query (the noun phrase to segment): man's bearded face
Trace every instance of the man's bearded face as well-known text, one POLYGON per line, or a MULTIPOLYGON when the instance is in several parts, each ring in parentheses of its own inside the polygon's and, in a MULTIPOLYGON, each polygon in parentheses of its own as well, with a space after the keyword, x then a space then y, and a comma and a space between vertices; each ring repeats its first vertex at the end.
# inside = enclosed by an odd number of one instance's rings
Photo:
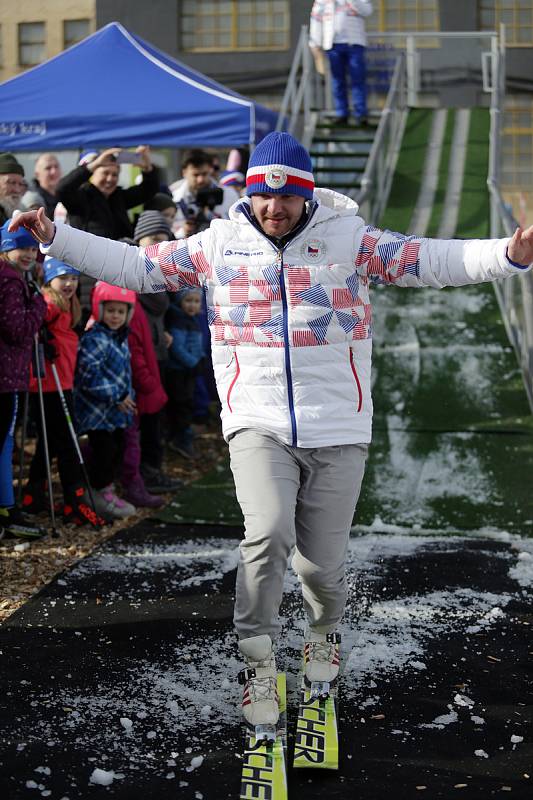
POLYGON ((13 211, 21 207, 21 199, 27 189, 27 184, 23 177, 14 173, 9 173, 0 175, 0 203, 8 216, 12 216, 13 211))

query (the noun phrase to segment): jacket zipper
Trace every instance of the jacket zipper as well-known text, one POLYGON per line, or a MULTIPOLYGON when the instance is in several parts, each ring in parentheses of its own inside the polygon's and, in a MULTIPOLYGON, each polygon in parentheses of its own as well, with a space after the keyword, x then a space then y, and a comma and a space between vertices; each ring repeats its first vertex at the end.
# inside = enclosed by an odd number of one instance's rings
POLYGON ((360 413, 362 406, 362 391, 360 382, 355 365, 354 360, 353 351, 350 347, 350 364, 352 371, 354 377, 356 382, 358 393, 358 403, 357 412, 360 413))
MULTIPOLYGON (((294 242, 308 227, 317 210, 318 204, 315 204, 307 220, 300 230, 298 230, 294 238, 288 241, 281 249, 277 248, 276 262, 280 271, 280 289, 282 300, 283 324, 284 352, 284 356, 287 379, 287 387, 290 419, 291 423, 292 443, 293 448, 297 446, 297 427, 295 414, 290 351, 290 346, 288 326, 288 305, 283 266, 283 253, 284 249, 294 242)), ((250 223, 275 247, 275 245, 258 225, 245 205, 242 210, 250 223)), ((238 372, 229 389, 228 396, 237 377, 238 372)))
POLYGON ((240 367, 238 357, 236 351, 234 351, 233 355, 235 359, 236 365, 236 369, 235 374, 231 383, 228 389, 227 396, 227 403, 230 413, 232 413, 232 408, 230 402, 230 398, 233 388, 235 384, 238 379, 240 372, 240 367))
POLYGON ((292 446, 297 447, 297 429, 294 404, 291 363, 288 324, 288 306, 285 282, 284 278, 283 255, 283 250, 278 250, 277 260, 280 272, 280 287, 282 302, 283 320, 284 355, 287 378, 287 385, 289 409, 292 437, 292 446))

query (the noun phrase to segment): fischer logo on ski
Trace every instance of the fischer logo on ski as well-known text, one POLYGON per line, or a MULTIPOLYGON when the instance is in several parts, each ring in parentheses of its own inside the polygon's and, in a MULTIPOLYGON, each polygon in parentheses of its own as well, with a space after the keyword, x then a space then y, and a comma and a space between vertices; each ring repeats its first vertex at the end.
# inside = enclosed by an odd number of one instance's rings
POLYGON ((327 696, 319 695, 314 695, 309 687, 305 685, 305 679, 302 678, 301 696, 298 714, 293 765, 296 768, 300 767, 330 769, 338 769, 338 738, 336 704, 336 687, 331 688, 327 696))
POLYGON ((249 748, 245 751, 242 769, 241 798, 263 798, 263 800, 272 800, 273 776, 273 754, 266 749, 264 741, 255 741, 251 740, 249 744, 249 748))
POLYGON ((241 776, 240 800, 287 800, 286 737, 286 677, 284 673, 278 673, 277 680, 277 690, 280 715, 277 726, 263 725, 257 725, 253 731, 246 726, 245 733, 245 744, 241 776))

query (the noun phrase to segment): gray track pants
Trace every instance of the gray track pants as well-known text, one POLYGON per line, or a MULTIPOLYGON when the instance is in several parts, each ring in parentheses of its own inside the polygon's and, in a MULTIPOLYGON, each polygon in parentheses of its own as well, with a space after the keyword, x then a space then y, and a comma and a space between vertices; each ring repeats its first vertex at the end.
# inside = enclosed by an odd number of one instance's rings
POLYGON ((291 549, 295 548, 292 565, 302 584, 304 606, 310 625, 315 631, 325 633, 334 630, 343 613, 346 599, 345 562, 350 527, 360 490, 368 448, 366 444, 334 446, 321 448, 291 448, 265 432, 246 428, 236 433, 229 442, 231 461, 237 496, 245 521, 245 537, 240 546, 240 558, 237 575, 234 621, 239 639, 265 634, 275 638, 280 628, 278 613, 282 597, 284 577, 291 549))

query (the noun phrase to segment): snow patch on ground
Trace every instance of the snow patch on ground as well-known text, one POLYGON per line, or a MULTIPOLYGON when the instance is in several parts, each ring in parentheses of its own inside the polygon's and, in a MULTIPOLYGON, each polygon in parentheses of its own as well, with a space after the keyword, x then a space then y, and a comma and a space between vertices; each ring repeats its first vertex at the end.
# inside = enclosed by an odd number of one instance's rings
POLYGON ((518 551, 516 564, 509 570, 509 576, 525 589, 529 589, 533 588, 533 540, 529 539, 522 539, 514 541, 514 549, 518 551))
MULTIPOLYGON (((130 780, 147 769, 167 780, 187 781, 187 772, 201 771, 209 754, 209 742, 223 730, 230 746, 238 749, 240 741, 240 691, 235 678, 241 666, 234 635, 227 622, 215 624, 201 641, 197 640, 193 619, 182 621, 173 636, 151 645, 150 654, 107 658, 107 633, 92 646, 101 649, 104 668, 93 686, 82 686, 72 677, 72 686, 47 681, 38 686, 20 686, 28 698, 28 715, 19 717, 16 729, 8 732, 17 746, 45 741, 59 750, 65 740, 94 758, 86 780, 130 780), (35 711, 41 704, 55 710, 43 720, 35 711)), ((342 625, 344 659, 343 693, 347 700, 353 699, 363 715, 383 712, 377 683, 400 670, 416 678, 429 670, 428 645, 436 640, 444 644, 448 636, 471 636, 506 622, 506 607, 514 595, 477 591, 468 586, 402 596, 401 589, 392 597, 386 574, 400 559, 405 571, 415 567, 418 554, 456 553, 464 547, 465 539, 458 536, 411 534, 401 528, 393 534, 377 533, 383 528, 379 521, 374 531, 351 538, 347 558, 350 593, 345 619, 342 625), (382 587, 388 587, 389 596, 382 596, 382 587)), ((76 581, 110 571, 121 577, 120 590, 126 596, 136 593, 139 604, 150 591, 150 575, 163 572, 174 587, 200 586, 211 594, 236 565, 238 540, 210 538, 139 547, 122 543, 115 554, 104 549, 79 564, 58 583, 67 598, 76 593, 76 581)), ((304 623, 300 583, 290 569, 285 582, 286 595, 282 609, 283 630, 278 643, 279 664, 287 670, 291 703, 296 700, 304 623)), ((518 596, 533 583, 533 543, 502 532, 492 532, 503 546, 489 556, 502 560, 502 566, 516 582, 518 596)), ((455 723, 457 713, 471 713, 471 724, 483 725, 483 718, 474 714, 474 703, 466 693, 456 692, 451 706, 425 725, 438 728, 455 723)), ((80 632, 82 647, 86 633, 80 632)))

